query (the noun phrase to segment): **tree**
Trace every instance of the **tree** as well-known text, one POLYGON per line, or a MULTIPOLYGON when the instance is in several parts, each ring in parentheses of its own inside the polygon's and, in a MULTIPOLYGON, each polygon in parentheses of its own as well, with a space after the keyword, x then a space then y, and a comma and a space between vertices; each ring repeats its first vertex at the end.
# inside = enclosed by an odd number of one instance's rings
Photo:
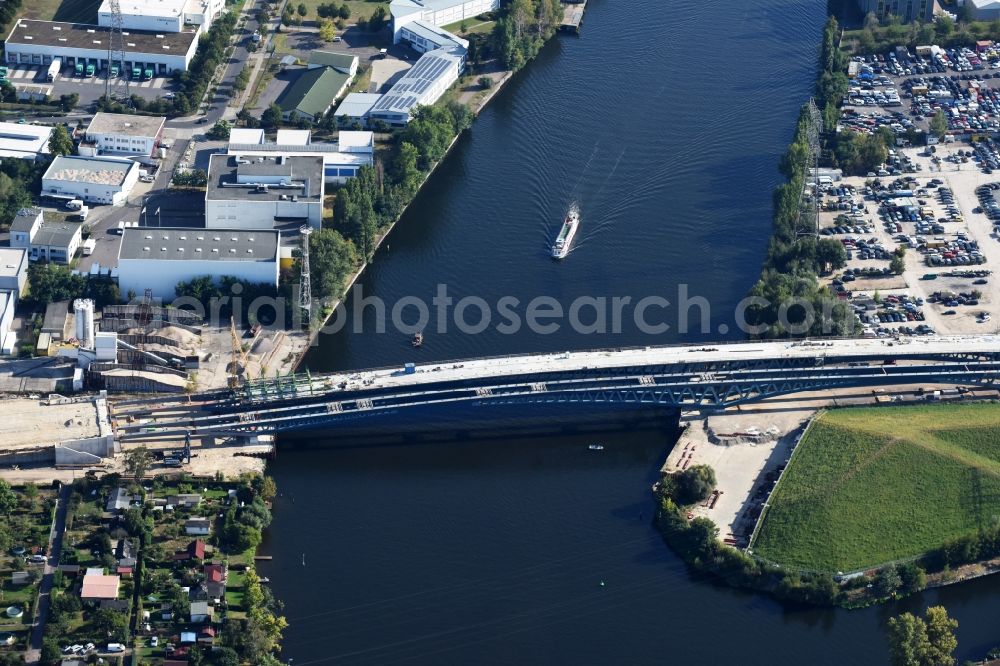
POLYGON ((207 133, 208 137, 214 140, 228 140, 231 132, 231 124, 227 121, 220 118, 207 133))
POLYGON ((272 103, 263 113, 261 117, 261 124, 265 127, 272 128, 279 127, 282 122, 282 108, 275 103, 272 103))
POLYGON ((81 296, 86 288, 86 278, 72 273, 68 266, 48 263, 32 263, 28 269, 28 278, 32 300, 40 305, 69 299, 81 296))
POLYGON ((391 175, 394 180, 401 185, 404 191, 410 194, 414 193, 419 186, 422 176, 418 166, 419 152, 413 144, 403 141, 399 145, 395 158, 392 163, 391 175))
POLYGON ((99 609, 92 615, 92 626, 99 637, 115 642, 122 642, 127 639, 128 631, 128 615, 123 613, 114 611, 110 609, 99 609))
POLYGON ((54 126, 48 144, 50 153, 54 155, 68 155, 72 153, 73 149, 73 141, 64 125, 59 124, 54 126))
POLYGON ((846 264, 847 254, 843 244, 839 241, 832 239, 825 238, 819 240, 816 244, 816 261, 817 267, 820 271, 835 270, 842 267, 846 264))
POLYGON ((336 36, 336 29, 332 20, 328 19, 320 19, 318 31, 321 40, 328 42, 332 42, 336 36))
POLYGON ((958 626, 957 622, 949 617, 944 606, 933 606, 926 610, 924 620, 909 613, 904 613, 890 620, 888 625, 890 649, 890 659, 893 666, 952 666, 956 663, 953 654, 958 645, 954 633, 958 626))
POLYGON ((0 479, 0 515, 8 516, 17 508, 18 502, 17 496, 7 481, 0 479))
POLYGON ((484 89, 488 89, 492 88, 493 84, 493 79, 488 76, 481 76, 478 80, 479 85, 484 89))
POLYGON ((901 579, 895 568, 890 566, 884 568, 879 571, 873 584, 873 590, 876 595, 881 598, 888 597, 893 597, 902 585, 901 579))
POLYGON ((152 456, 149 451, 145 446, 140 446, 126 452, 124 459, 124 465, 126 473, 138 482, 143 478, 150 467, 152 463, 152 456))
POLYGON ((931 119, 929 124, 930 132, 940 140, 943 140, 947 133, 948 129, 948 122, 946 113, 943 109, 939 109, 931 119))
POLYGON ((927 635, 926 626, 923 620, 909 613, 904 613, 899 616, 889 620, 888 627, 890 654, 890 663, 894 666, 922 666, 926 663, 924 659, 930 649, 930 645, 927 635))
POLYGON ((341 5, 337 13, 340 19, 345 20, 349 19, 351 15, 351 11, 349 6, 345 3, 345 4, 341 5))
POLYGON ((925 614, 926 630, 929 643, 928 657, 924 662, 930 666, 951 666, 956 663, 953 654, 957 646, 957 640, 954 633, 958 626, 958 622, 948 616, 945 606, 934 606, 928 608, 925 614))
POLYGON ((41 661, 47 664, 57 663, 61 661, 62 656, 62 652, 58 642, 54 637, 45 637, 43 640, 41 654, 41 661))
POLYGON ((297 14, 301 17, 306 17, 308 13, 308 9, 306 5, 300 2, 297 8, 297 14))
POLYGON ((310 259, 311 281, 316 294, 323 300, 333 299, 339 296, 347 276, 358 264, 358 258, 353 244, 345 239, 338 231, 331 229, 322 229, 310 235, 310 259))
POLYGON ((913 562, 898 566, 898 572, 901 582, 901 590, 905 593, 912 593, 923 589, 926 585, 926 574, 924 570, 913 562))
POLYGON ((673 476, 674 489, 673 498, 679 504, 684 505, 693 504, 707 498, 716 485, 714 470, 708 465, 695 465, 673 476))
POLYGON ((59 98, 59 104, 62 111, 67 113, 73 110, 79 102, 79 93, 71 93, 69 94, 62 94, 59 98))

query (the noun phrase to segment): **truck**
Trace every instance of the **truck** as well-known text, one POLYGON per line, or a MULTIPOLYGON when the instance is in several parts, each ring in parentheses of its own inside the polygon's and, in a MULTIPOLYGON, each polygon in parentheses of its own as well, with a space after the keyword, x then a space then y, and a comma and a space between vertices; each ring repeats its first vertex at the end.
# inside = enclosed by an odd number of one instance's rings
POLYGON ((74 74, 78 77, 82 77, 84 73, 84 66, 82 62, 76 61, 74 68, 74 74))
POLYGON ((47 81, 54 81, 56 76, 60 73, 62 64, 61 58, 58 57, 53 59, 48 68, 47 77, 47 81))
POLYGON ((96 240, 92 238, 85 240, 82 246, 82 252, 83 256, 91 256, 96 248, 96 240))
POLYGON ((143 79, 146 80, 151 80, 153 76, 153 70, 148 68, 143 71, 143 79))
POLYGON ((77 212, 75 217, 77 221, 81 222, 85 222, 89 214, 89 207, 83 204, 77 212))
POLYGON ((116 78, 118 77, 120 72, 119 67, 118 65, 112 65, 110 68, 110 77, 112 78, 116 78))
POLYGON ((141 74, 141 68, 137 66, 133 66, 132 71, 131 78, 136 79, 140 78, 141 74))
POLYGON ((8 68, 5 66, 0 66, 0 81, 4 81, 7 80, 8 76, 8 68))
POLYGON ((92 77, 95 75, 96 69, 95 65, 93 64, 88 64, 86 67, 86 76, 88 77, 92 77))

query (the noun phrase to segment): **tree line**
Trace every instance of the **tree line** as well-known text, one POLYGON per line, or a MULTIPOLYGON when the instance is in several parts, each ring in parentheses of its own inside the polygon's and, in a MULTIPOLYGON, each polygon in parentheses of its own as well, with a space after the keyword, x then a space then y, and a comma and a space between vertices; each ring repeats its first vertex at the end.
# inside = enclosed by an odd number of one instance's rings
MULTIPOLYGON (((237 19, 233 12, 226 11, 214 22, 208 32, 200 37, 198 46, 189 68, 183 72, 175 72, 173 77, 178 89, 172 100, 158 98, 154 100, 148 100, 138 95, 132 95, 131 102, 134 110, 138 112, 182 116, 187 115, 197 109, 206 92, 218 66, 226 62, 226 55, 237 19)), ((120 102, 103 96, 97 102, 98 110, 121 113, 129 110, 120 102)))
POLYGON ((552 36, 560 23, 563 11, 560 0, 513 0, 495 25, 492 34, 495 49, 504 67, 512 71, 517 71, 537 54, 546 40, 552 36))
POLYGON ((312 235, 310 241, 310 267, 314 296, 328 303, 340 296, 347 277, 363 263, 371 259, 380 237, 399 216, 415 195, 429 170, 443 157, 453 139, 471 123, 472 115, 466 106, 454 101, 418 108, 408 126, 396 134, 387 155, 388 169, 380 160, 373 166, 360 166, 357 175, 336 192, 331 225, 312 235))

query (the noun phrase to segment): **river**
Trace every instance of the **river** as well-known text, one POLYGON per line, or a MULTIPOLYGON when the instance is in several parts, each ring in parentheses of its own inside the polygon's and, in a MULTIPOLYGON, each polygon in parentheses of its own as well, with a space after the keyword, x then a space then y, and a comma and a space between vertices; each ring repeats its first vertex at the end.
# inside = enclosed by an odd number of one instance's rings
MULTIPOLYGON (((422 191, 359 283, 391 303, 414 296, 429 302, 443 283, 453 299, 552 296, 567 305, 577 297, 662 296, 675 303, 681 284, 711 302, 710 330, 679 332, 675 315, 663 309, 670 331, 650 335, 626 317, 620 333, 596 335, 570 330, 501 332, 492 324, 479 334, 465 334, 431 319, 422 348, 414 351, 405 332, 374 333, 374 307, 336 334, 325 335, 306 361, 310 370, 337 370, 508 353, 733 338, 733 310, 757 275, 768 237, 772 188, 780 181, 776 166, 812 83, 824 5, 774 0, 719 3, 591 0, 580 37, 558 36, 491 102, 422 191), (584 221, 570 257, 559 264, 545 255, 568 204, 576 201, 584 221)), ((1000 580, 991 579, 925 594, 897 606, 850 612, 794 608, 692 577, 652 529, 649 487, 674 438, 668 422, 601 433, 604 452, 588 451, 595 434, 571 431, 579 415, 552 413, 551 421, 562 433, 402 445, 283 449, 269 467, 282 492, 263 550, 275 559, 260 566, 286 607, 285 657, 305 664, 489 664, 608 663, 886 664, 884 622, 893 613, 941 601, 959 621, 959 660, 980 656, 1000 638, 996 625, 1000 580)), ((345 444, 328 435, 309 438, 319 446, 345 444)))

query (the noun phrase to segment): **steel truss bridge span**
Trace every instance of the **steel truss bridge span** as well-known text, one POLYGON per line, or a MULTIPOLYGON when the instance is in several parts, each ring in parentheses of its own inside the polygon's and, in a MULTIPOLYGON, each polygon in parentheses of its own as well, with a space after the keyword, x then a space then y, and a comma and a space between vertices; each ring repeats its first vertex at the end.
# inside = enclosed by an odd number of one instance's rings
POLYGON ((1000 374, 1000 337, 989 336, 924 337, 910 340, 844 339, 816 342, 761 342, 692 347, 678 346, 505 357, 315 376, 308 373, 247 383, 241 389, 210 392, 187 397, 119 401, 114 406, 116 433, 122 442, 183 438, 186 434, 203 435, 270 434, 312 429, 336 428, 337 424, 375 419, 435 405, 600 404, 635 404, 685 409, 732 406, 770 397, 837 388, 932 384, 996 387, 1000 374))

